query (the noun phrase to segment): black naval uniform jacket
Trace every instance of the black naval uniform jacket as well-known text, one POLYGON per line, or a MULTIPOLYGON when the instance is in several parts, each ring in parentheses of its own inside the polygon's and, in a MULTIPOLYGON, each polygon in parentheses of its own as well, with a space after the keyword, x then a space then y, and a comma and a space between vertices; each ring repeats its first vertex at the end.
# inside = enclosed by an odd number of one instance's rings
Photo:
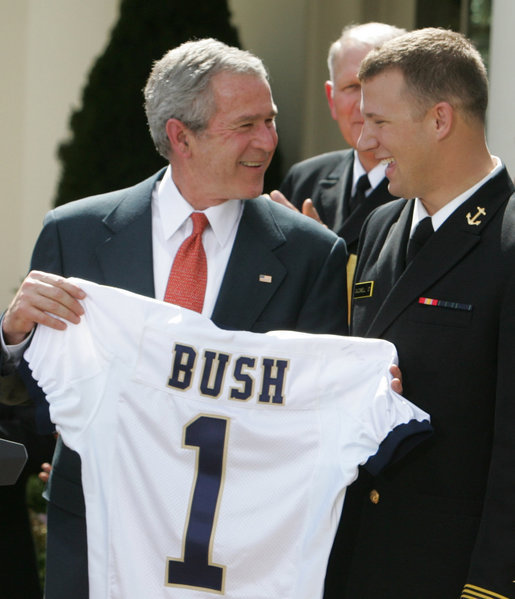
POLYGON ((451 214, 405 269, 405 253, 412 217, 413 201, 399 200, 378 208, 365 223, 361 239, 354 287, 351 331, 353 335, 384 338, 396 344, 403 377, 404 396, 431 414, 434 437, 411 452, 406 458, 360 490, 359 483, 351 492, 360 494, 357 510, 346 515, 354 519, 355 535, 346 590, 345 599, 502 599, 515 596, 515 192, 505 167, 451 214))

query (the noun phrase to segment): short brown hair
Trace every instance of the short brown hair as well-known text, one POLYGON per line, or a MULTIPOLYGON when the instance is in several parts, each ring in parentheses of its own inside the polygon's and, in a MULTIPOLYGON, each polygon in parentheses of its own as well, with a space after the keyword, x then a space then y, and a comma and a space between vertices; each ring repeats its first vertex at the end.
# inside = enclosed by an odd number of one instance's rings
POLYGON ((407 88, 420 108, 426 110, 437 102, 445 101, 468 116, 478 119, 484 124, 488 100, 488 82, 486 68, 478 51, 468 39, 459 33, 440 28, 425 28, 410 32, 389 41, 367 55, 361 64, 358 76, 362 82, 390 69, 399 69, 403 74, 407 88))

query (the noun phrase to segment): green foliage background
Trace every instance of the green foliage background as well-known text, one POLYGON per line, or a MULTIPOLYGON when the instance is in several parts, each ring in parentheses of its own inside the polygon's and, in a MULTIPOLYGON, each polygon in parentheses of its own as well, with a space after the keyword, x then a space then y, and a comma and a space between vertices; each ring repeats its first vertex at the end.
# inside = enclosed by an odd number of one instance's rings
POLYGON ((41 588, 44 588, 45 568, 46 554, 45 556, 46 533, 46 502, 43 496, 44 484, 38 479, 37 475, 33 474, 28 477, 26 488, 27 506, 32 527, 34 544, 35 548, 41 588))

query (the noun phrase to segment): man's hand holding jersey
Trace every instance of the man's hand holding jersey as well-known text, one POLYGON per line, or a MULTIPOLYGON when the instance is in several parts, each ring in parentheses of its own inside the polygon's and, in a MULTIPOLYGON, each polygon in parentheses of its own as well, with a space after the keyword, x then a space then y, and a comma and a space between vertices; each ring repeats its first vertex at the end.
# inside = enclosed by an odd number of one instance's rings
POLYGON ((79 300, 85 298, 85 293, 75 285, 70 283, 66 278, 53 274, 36 271, 31 271, 23 282, 4 315, 2 322, 2 331, 6 345, 16 345, 22 342, 32 331, 37 323, 62 331, 66 328, 66 324, 63 320, 76 324, 80 322, 80 317, 84 312, 79 300))

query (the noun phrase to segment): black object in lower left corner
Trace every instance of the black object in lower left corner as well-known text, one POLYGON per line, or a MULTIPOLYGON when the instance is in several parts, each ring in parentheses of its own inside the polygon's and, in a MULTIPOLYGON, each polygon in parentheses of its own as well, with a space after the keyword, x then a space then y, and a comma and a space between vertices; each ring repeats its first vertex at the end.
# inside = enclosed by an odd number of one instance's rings
POLYGON ((11 485, 15 483, 27 461, 27 452, 25 447, 23 444, 3 439, 0 439, 0 486, 11 485))

